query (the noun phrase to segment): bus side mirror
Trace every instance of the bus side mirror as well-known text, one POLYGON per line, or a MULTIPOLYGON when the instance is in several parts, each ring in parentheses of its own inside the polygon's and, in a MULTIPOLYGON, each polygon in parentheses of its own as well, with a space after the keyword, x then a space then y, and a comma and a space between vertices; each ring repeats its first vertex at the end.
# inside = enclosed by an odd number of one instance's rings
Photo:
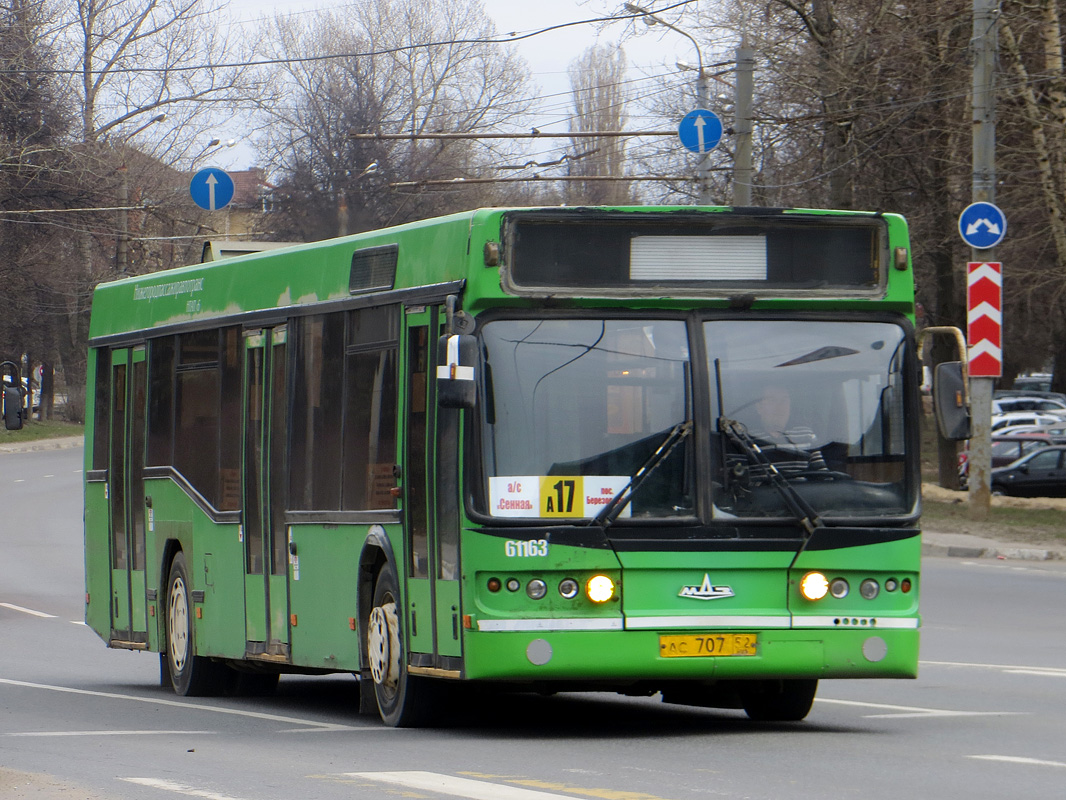
POLYGON ((475 366, 477 362, 478 351, 476 338, 472 335, 455 334, 442 336, 438 341, 437 392, 438 404, 444 408, 474 408, 476 401, 475 366))
POLYGON ((935 415, 940 433, 945 439, 957 441, 970 438, 971 420, 966 400, 966 388, 961 361, 937 363, 933 376, 933 398, 935 415))

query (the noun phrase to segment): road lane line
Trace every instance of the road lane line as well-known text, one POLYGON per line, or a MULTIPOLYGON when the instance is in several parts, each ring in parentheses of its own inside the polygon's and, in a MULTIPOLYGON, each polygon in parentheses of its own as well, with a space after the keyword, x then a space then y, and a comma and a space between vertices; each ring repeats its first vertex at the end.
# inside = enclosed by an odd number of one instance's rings
POLYGON ((203 798, 207 800, 242 800, 241 798, 194 787, 163 779, 131 777, 125 777, 120 780, 144 786, 194 797, 203 798))
POLYGON ((1036 759, 1032 758, 997 755, 972 755, 967 758, 994 761, 1039 766, 1046 766, 1066 768, 1066 763, 1054 761, 1036 759))
POLYGON ((1012 674, 1031 675, 1045 677, 1061 677, 1066 678, 1066 670, 1037 669, 1020 669, 1004 670, 1008 674, 1012 674))
POLYGON ((287 716, 222 707, 217 707, 190 702, 144 697, 50 685, 0 678, 0 685, 8 685, 95 697, 133 701, 152 705, 174 707, 190 710, 201 711, 259 719, 267 721, 294 724, 322 730, 361 732, 381 732, 403 730, 397 728, 352 726, 321 722, 287 716))
POLYGON ((816 698, 815 702, 848 706, 890 710, 897 713, 865 715, 865 718, 906 718, 939 717, 985 716, 1000 716, 1025 715, 1029 712, 971 711, 957 711, 953 710, 906 706, 824 698, 816 698))
POLYGON ((409 789, 432 792, 474 800, 569 800, 573 800, 573 795, 534 790, 436 773, 419 771, 399 771, 397 772, 361 772, 343 773, 347 777, 353 777, 405 787, 409 789))
POLYGON ((1025 665, 1010 665, 962 662, 940 661, 924 661, 919 661, 919 666, 937 666, 958 667, 1012 671, 1036 671, 1046 675, 1054 673, 1066 675, 1066 668, 1025 665))
POLYGON ((4 602, 0 602, 0 607, 2 607, 43 618, 55 618, 55 615, 50 614, 23 607, 9 603, 4 602))
POLYGON ((163 730, 127 730, 117 731, 98 730, 96 731, 41 731, 9 732, 1 735, 13 737, 65 737, 88 736, 124 736, 161 735, 213 735, 219 733, 215 731, 163 730))

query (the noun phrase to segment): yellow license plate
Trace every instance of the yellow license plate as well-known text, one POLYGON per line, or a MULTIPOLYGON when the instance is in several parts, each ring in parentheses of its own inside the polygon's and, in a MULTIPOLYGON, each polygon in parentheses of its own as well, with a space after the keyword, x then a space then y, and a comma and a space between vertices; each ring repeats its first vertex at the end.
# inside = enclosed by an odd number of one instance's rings
POLYGON ((682 657, 756 656, 757 635, 753 633, 707 633, 705 634, 670 635, 660 635, 660 655, 665 658, 682 657))

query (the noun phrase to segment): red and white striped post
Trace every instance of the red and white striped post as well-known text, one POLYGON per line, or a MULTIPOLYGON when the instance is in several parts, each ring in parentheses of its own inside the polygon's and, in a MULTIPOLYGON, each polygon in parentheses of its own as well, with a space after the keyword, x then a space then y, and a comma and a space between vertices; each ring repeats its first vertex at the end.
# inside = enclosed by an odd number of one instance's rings
POLYGON ((1002 266, 1000 262, 969 262, 968 267, 967 292, 968 364, 970 377, 999 378, 1002 374, 1002 266))

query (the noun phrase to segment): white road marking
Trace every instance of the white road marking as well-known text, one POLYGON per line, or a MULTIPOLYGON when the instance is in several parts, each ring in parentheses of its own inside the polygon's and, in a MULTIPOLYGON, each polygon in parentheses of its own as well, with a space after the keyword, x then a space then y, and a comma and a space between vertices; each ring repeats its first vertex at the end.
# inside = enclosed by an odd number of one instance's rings
POLYGON ((208 800, 241 800, 241 798, 212 791, 198 788, 163 779, 127 777, 120 780, 153 788, 208 800))
POLYGON ((293 717, 222 707, 217 707, 191 702, 128 695, 79 689, 0 678, 0 685, 8 685, 110 699, 117 699, 178 708, 259 719, 274 722, 280 722, 331 731, 378 732, 403 730, 398 728, 351 726, 321 722, 293 717))
POLYGON ((1061 677, 1066 678, 1066 669, 1061 670, 1049 669, 1013 669, 1004 671, 1008 674, 1013 674, 1032 675, 1044 677, 1061 677))
POLYGON ((100 730, 96 731, 34 731, 5 733, 4 736, 21 737, 64 737, 87 736, 119 736, 166 735, 215 735, 217 731, 167 730, 117 730, 111 731, 100 730))
POLYGON ((816 702, 849 706, 890 710, 897 713, 865 715, 865 718, 906 718, 939 717, 983 716, 999 716, 1024 715, 1028 712, 1010 712, 956 711, 952 710, 905 706, 823 698, 816 698, 816 702))
POLYGON ((404 787, 411 789, 432 792, 475 800, 559 800, 563 798, 572 800, 574 796, 523 788, 423 771, 400 771, 398 772, 363 772, 343 773, 348 777, 355 777, 404 787))
POLYGON ((1066 677, 1066 668, 1023 665, 1009 665, 961 662, 937 661, 924 661, 919 661, 919 666, 941 666, 999 670, 1009 673, 1033 674, 1062 676, 1066 677))
POLYGON ((1004 762, 1038 766, 1046 766, 1066 768, 1066 763, 1062 762, 1035 759, 1031 758, 997 755, 973 755, 967 757, 974 759, 1004 762))
POLYGON ((55 615, 50 614, 4 602, 0 602, 0 606, 13 610, 39 617, 44 618, 55 618, 55 615))

